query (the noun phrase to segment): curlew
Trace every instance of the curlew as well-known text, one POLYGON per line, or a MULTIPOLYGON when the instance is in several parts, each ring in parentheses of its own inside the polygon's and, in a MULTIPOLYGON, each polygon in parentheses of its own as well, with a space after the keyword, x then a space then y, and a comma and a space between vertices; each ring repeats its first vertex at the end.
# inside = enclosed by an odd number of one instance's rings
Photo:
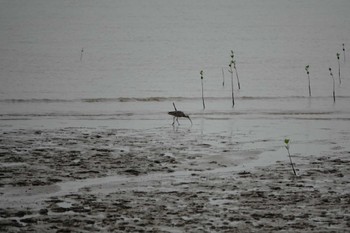
POLYGON ((185 112, 179 111, 177 110, 174 103, 173 104, 175 111, 172 111, 168 112, 168 114, 173 116, 173 121, 172 125, 176 124, 175 123, 175 119, 177 122, 179 126, 180 124, 178 120, 178 118, 182 117, 187 118, 190 120, 192 126, 192 122, 189 116, 184 113, 185 112))

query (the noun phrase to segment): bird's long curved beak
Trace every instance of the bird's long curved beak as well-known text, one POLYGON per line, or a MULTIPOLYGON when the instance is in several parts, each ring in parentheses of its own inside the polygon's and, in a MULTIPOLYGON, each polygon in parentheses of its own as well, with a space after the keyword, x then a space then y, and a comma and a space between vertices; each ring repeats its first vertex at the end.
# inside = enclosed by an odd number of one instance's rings
POLYGON ((188 115, 188 119, 190 120, 192 126, 193 124, 191 119, 188 115))

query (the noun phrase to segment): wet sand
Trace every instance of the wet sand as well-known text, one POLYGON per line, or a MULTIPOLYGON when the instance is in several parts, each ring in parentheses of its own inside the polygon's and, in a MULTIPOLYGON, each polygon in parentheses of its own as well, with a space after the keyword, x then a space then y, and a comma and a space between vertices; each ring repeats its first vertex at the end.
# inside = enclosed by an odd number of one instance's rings
MULTIPOLYGON (((293 155, 298 176, 294 177, 287 160, 277 161, 271 164, 257 167, 247 166, 257 159, 261 153, 270 153, 262 148, 245 150, 239 150, 236 143, 218 134, 203 135, 180 127, 176 129, 163 128, 155 130, 106 129, 100 130, 85 128, 69 128, 36 130, 30 129, 4 131, 0 136, 1 143, 0 154, 0 232, 347 232, 350 228, 350 152, 343 148, 336 148, 330 155, 293 155)), ((286 157, 286 151, 281 150, 281 159, 286 157)))

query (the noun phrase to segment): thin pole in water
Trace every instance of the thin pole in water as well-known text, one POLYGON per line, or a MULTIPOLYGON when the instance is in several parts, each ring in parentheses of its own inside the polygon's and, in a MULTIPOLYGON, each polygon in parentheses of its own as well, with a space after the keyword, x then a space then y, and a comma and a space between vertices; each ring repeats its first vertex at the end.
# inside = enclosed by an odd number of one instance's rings
POLYGON ((234 99, 234 89, 233 80, 233 76, 232 63, 230 63, 229 66, 230 67, 229 71, 231 74, 231 82, 232 96, 232 106, 233 108, 235 104, 234 99))
POLYGON ((83 47, 81 50, 80 58, 80 62, 82 62, 84 49, 83 47))
POLYGON ((235 71, 238 84, 238 88, 240 91, 241 87, 240 89, 240 83, 238 75, 238 72, 236 66, 236 61, 233 62, 233 63, 235 71))
POLYGON ((333 79, 333 96, 334 104, 336 102, 335 91, 335 80, 333 75, 332 70, 333 69, 329 68, 331 78, 333 79))
POLYGON ((338 68, 339 82, 339 86, 341 83, 341 76, 340 67, 340 63, 339 59, 340 55, 341 54, 337 53, 338 68))
POLYGON ((240 83, 237 70, 236 65, 236 61, 234 59, 234 53, 232 49, 231 51, 231 64, 233 64, 233 69, 234 67, 236 75, 238 86, 239 91, 240 89, 240 83))
POLYGON ((200 71, 201 79, 202 91, 202 95, 203 109, 205 109, 204 94, 203 78, 203 71, 202 70, 200 71))
POLYGON ((229 71, 231 74, 231 81, 232 97, 232 106, 233 108, 235 104, 234 99, 234 92, 233 77, 233 69, 232 65, 234 61, 234 59, 233 61, 234 55, 233 50, 231 50, 231 61, 229 65, 230 68, 229 71))
POLYGON ((309 65, 308 64, 305 68, 306 72, 307 72, 308 80, 309 96, 310 98, 311 96, 311 83, 309 73, 309 65))
POLYGON ((222 68, 222 74, 223 80, 222 84, 224 87, 225 83, 224 70, 224 68, 222 68))

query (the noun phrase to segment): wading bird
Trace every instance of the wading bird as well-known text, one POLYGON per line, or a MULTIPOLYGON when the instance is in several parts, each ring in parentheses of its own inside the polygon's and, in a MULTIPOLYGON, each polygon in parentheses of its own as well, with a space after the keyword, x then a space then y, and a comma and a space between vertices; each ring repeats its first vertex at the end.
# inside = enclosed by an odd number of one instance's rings
POLYGON ((175 123, 175 119, 177 121, 178 125, 180 125, 178 119, 180 117, 184 117, 189 119, 191 123, 192 126, 192 122, 189 116, 184 113, 185 112, 179 111, 177 110, 174 103, 173 104, 175 111, 172 111, 168 112, 168 114, 173 116, 173 121, 172 125, 176 124, 175 123))

